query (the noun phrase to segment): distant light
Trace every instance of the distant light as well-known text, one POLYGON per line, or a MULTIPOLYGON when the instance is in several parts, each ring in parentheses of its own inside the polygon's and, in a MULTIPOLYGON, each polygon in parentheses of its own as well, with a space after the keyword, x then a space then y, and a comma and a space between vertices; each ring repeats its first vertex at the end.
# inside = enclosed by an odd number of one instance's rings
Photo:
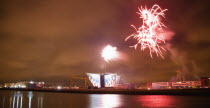
POLYGON ((209 77, 209 79, 210 79, 210 78, 209 77))
POLYGON ((62 89, 62 87, 61 86, 57 86, 57 89, 62 89))
POLYGON ((32 81, 30 81, 30 84, 34 84, 34 82, 32 81))
POLYGON ((22 85, 21 88, 26 88, 26 86, 24 85, 22 85))

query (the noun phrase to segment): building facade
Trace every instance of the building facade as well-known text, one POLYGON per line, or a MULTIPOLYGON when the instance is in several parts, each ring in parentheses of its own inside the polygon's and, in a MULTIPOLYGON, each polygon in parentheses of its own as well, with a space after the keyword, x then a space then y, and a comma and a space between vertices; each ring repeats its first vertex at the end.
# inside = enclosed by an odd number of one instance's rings
POLYGON ((148 83, 148 89, 168 89, 175 88, 173 89, 180 88, 200 88, 201 86, 201 81, 180 81, 178 82, 156 82, 148 83))
POLYGON ((118 85, 120 80, 120 76, 115 73, 86 73, 88 78, 91 83, 92 86, 95 87, 99 88, 108 87, 117 87, 118 85))

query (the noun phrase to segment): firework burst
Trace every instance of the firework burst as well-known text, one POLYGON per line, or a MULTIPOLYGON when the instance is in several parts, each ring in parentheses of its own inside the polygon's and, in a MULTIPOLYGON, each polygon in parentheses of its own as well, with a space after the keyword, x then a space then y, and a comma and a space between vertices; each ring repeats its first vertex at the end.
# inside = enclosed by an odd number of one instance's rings
POLYGON ((166 43, 165 42, 164 37, 162 33, 163 33, 163 28, 167 28, 166 27, 161 21, 161 17, 165 18, 164 17, 164 12, 168 10, 166 9, 161 9, 158 5, 154 5, 151 9, 143 8, 138 8, 139 10, 140 11, 136 13, 139 14, 141 19, 143 20, 143 25, 138 28, 137 29, 134 25, 130 25, 136 30, 136 32, 132 34, 125 39, 126 40, 132 37, 138 41, 135 45, 134 45, 130 47, 134 47, 136 50, 139 45, 141 46, 141 50, 145 50, 147 47, 150 51, 150 56, 153 57, 152 54, 152 53, 156 53, 157 57, 158 56, 160 55, 163 59, 164 58, 162 54, 162 50, 166 51, 165 50, 165 49, 158 44, 166 43))
POLYGON ((102 51, 101 55, 104 59, 104 60, 108 62, 113 59, 118 57, 118 52, 116 50, 118 49, 115 47, 110 46, 112 45, 107 45, 102 51))

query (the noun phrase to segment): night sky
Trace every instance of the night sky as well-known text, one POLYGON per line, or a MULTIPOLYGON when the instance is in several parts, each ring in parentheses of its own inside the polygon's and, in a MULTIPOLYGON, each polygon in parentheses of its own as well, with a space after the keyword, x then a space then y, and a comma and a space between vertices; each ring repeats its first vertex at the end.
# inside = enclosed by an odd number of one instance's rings
POLYGON ((1 0, 0 7, 0 65, 0 81, 14 80, 46 80, 63 79, 67 80, 72 76, 76 76, 85 75, 86 72, 93 73, 97 73, 104 72, 104 66, 108 66, 108 71, 118 73, 124 81, 134 83, 144 81, 161 81, 178 80, 182 79, 187 80, 197 80, 202 76, 210 76, 210 18, 210 2, 207 0, 1 0), (165 60, 155 55, 152 59, 149 54, 149 50, 142 51, 128 47, 134 44, 135 40, 130 40, 125 42, 125 38, 136 31, 129 25, 141 26, 142 21, 136 13, 140 6, 147 6, 148 8, 157 3, 161 8, 169 10, 165 12, 166 18, 162 20, 168 28, 166 29, 167 41, 161 46, 167 49, 164 53, 165 60), (107 44, 117 47, 121 55, 120 59, 111 61, 110 63, 105 63, 100 53, 107 44))

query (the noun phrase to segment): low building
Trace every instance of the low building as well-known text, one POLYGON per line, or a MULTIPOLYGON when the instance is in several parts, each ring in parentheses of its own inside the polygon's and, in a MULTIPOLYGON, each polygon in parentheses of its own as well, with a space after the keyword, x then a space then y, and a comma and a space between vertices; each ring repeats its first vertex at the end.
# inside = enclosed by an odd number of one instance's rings
POLYGON ((4 86, 4 88, 14 88, 15 87, 15 83, 5 83, 4 86))
POLYGON ((172 82, 172 88, 199 88, 201 85, 201 81, 182 81, 178 82, 172 82))
POLYGON ((178 82, 156 82, 148 83, 148 89, 168 89, 175 88, 173 89, 186 88, 200 88, 201 86, 201 81, 180 81, 178 82))
POLYGON ((44 86, 44 82, 38 82, 28 81, 25 81, 21 82, 10 83, 6 83, 4 84, 4 88, 43 88, 44 86))
POLYGON ((151 88, 154 89, 164 89, 171 88, 171 83, 169 82, 154 82, 151 84, 151 88))

